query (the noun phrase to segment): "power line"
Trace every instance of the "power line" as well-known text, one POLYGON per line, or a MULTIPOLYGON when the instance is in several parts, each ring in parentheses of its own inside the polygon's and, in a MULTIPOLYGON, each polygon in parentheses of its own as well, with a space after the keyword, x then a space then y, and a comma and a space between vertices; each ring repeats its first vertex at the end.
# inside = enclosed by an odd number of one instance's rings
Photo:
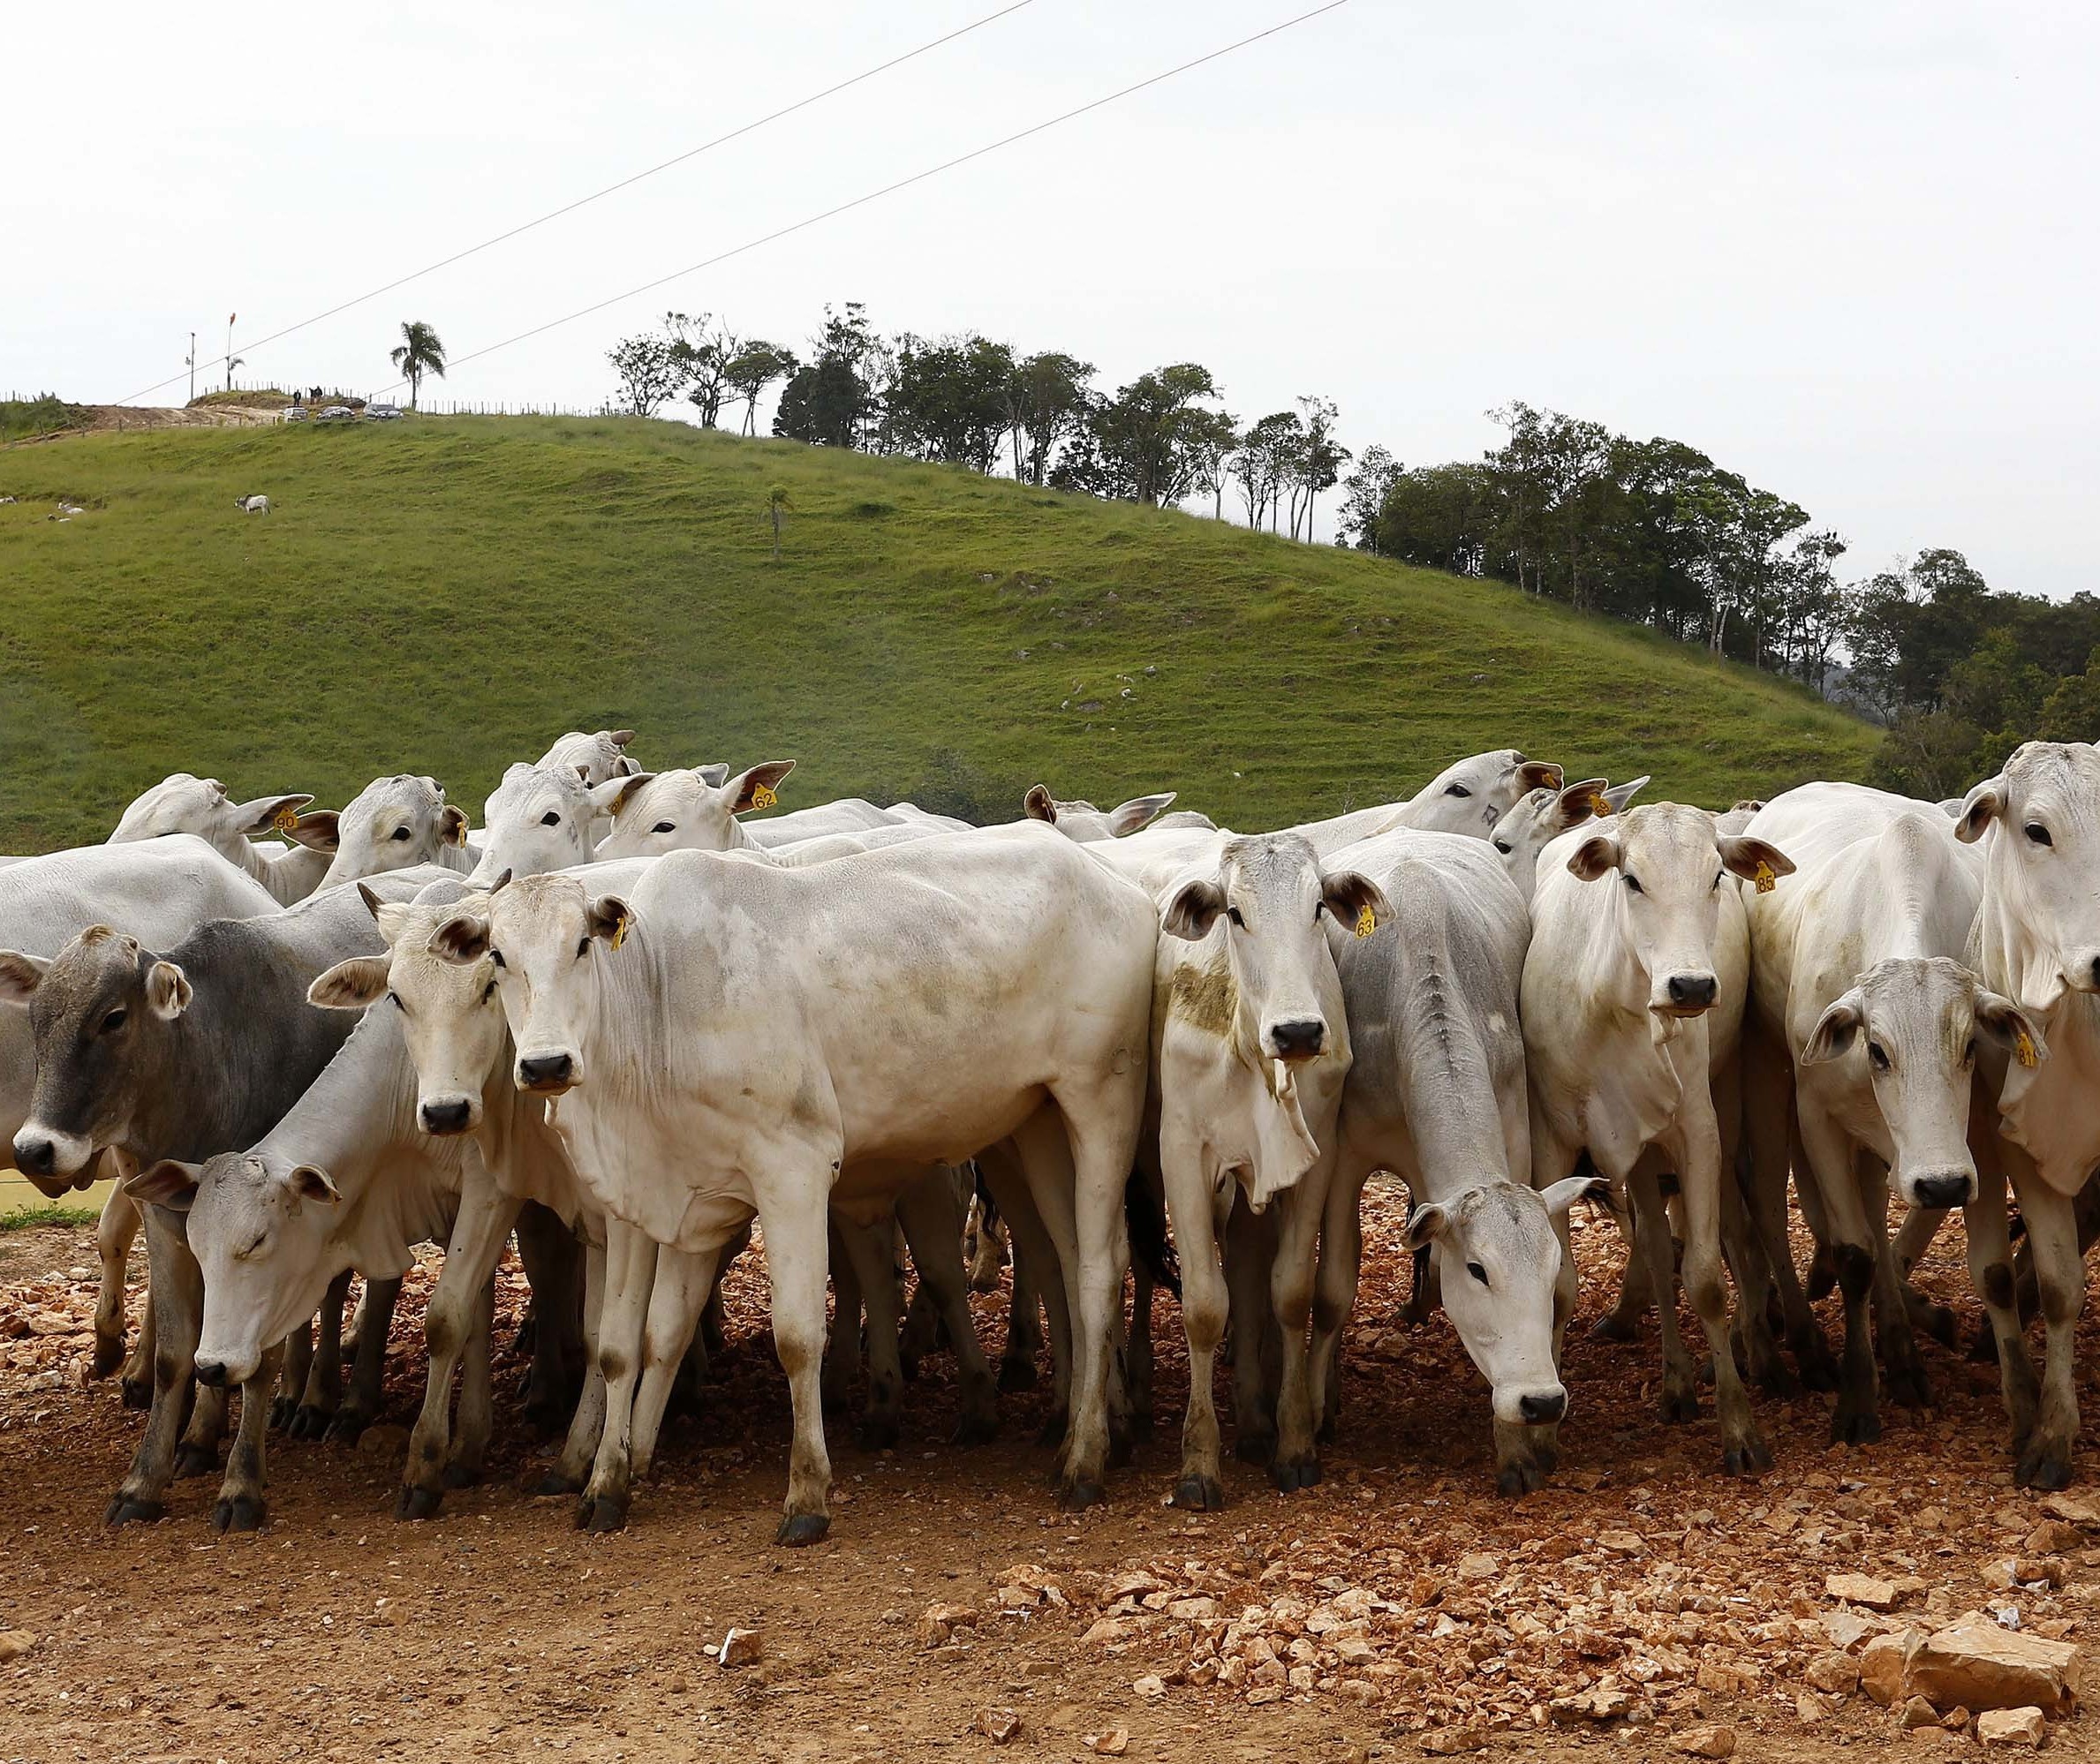
MULTIPOLYGON (((855 87, 957 40, 1033 4, 1033 0, 1013 0, 1011 4, 855 75, 615 183, 261 338, 237 347, 250 351, 259 349, 510 240, 855 87)), ((184 377, 179 373, 118 401, 126 403, 176 383, 184 377)), ((210 366, 228 359, 222 356, 210 366)))
MULTIPOLYGON (((1347 5, 1348 0, 1329 0, 1325 4, 1037 124, 685 267, 467 354, 447 359, 448 369, 464 365, 805 230, 1008 147, 1347 5)), ((408 383, 403 379, 384 388, 390 391, 408 383)))

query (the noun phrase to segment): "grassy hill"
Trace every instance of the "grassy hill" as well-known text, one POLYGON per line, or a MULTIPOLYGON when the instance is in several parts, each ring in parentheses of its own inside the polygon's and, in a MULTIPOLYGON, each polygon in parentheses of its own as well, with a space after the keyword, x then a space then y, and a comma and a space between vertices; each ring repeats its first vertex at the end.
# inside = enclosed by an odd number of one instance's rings
POLYGON ((1656 773, 1655 792, 1718 804, 1817 776, 1859 775, 1877 736, 1799 690, 1648 636, 1484 584, 1273 539, 1182 515, 1041 491, 956 471, 631 420, 413 419, 388 426, 132 433, 1 451, 0 569, 0 851, 101 839, 134 792, 175 768, 221 776, 238 795, 301 789, 335 805, 381 771, 430 772, 474 811, 509 760, 535 757, 563 728, 632 726, 647 764, 796 758, 786 807, 857 790, 1013 813, 1029 781, 1107 803, 1165 786, 1232 825, 1273 825, 1403 795, 1456 755, 1510 743, 1587 773, 1656 773), (780 562, 772 562, 765 500, 776 483, 791 499, 780 562), (268 492, 275 514, 241 516, 235 497, 268 492), (61 495, 87 505, 71 522, 47 519, 61 495))

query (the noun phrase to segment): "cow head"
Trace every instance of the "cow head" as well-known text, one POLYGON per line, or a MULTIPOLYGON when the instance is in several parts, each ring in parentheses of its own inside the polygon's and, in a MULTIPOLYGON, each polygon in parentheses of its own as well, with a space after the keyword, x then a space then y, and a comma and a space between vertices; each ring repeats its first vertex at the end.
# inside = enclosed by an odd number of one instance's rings
POLYGON ((1029 789, 1024 801, 1027 817, 1054 825, 1068 837, 1080 843, 1101 842, 1131 833, 1151 823, 1175 802, 1176 792, 1169 791, 1131 799, 1106 812, 1083 799, 1066 802, 1054 799, 1046 786, 1039 783, 1029 789))
POLYGON ((427 946, 432 954, 463 969, 489 963, 515 1049, 512 1076, 517 1089, 555 1097, 587 1081, 585 1050, 594 1027, 600 995, 599 961, 616 957, 634 921, 631 908, 617 895, 592 896, 576 878, 550 872, 493 888, 482 910, 457 908, 433 930, 427 946))
POLYGON ((1610 1202, 1610 1185, 1595 1177, 1575 1176, 1538 1190, 1506 1180, 1484 1182, 1413 1210, 1405 1235, 1409 1249, 1429 1248, 1439 1275, 1443 1305, 1471 1360, 1492 1386, 1494 1418, 1506 1424, 1542 1425, 1561 1421, 1568 1402, 1555 1359, 1555 1288, 1561 1271, 1562 1247, 1554 1225, 1579 1198, 1610 1202))
POLYGON ((600 816, 614 814, 628 795, 648 780, 646 773, 622 774, 595 785, 588 783, 585 768, 511 765, 485 804, 482 856, 471 879, 484 885, 507 871, 518 878, 588 863, 593 856, 593 824, 600 816))
POLYGON ((1651 780, 1646 774, 1627 783, 1612 788, 1602 779, 1587 780, 1556 789, 1543 788, 1531 791, 1493 826, 1490 837, 1520 892, 1529 900, 1533 891, 1537 855, 1552 840, 1593 817, 1606 818, 1623 811, 1634 795, 1651 780))
POLYGON ((342 1198, 327 1172, 263 1151, 222 1153, 200 1165, 166 1158, 142 1170, 125 1185, 133 1200, 187 1212, 186 1238, 203 1275, 204 1300, 195 1362, 199 1381, 212 1385, 235 1385, 253 1376, 267 1349, 311 1317, 345 1259, 333 1238, 342 1213, 342 1198))
POLYGON ((1711 813, 1685 805, 1668 803, 1635 808, 1577 844, 1567 868, 1586 883, 1613 878, 1613 911, 1623 946, 1636 964, 1646 990, 1646 1006, 1659 1023, 1701 1015, 1717 1001, 1719 991, 1714 954, 1721 893, 1731 873, 1767 888, 1795 866, 1770 843, 1750 835, 1719 833, 1711 813))
POLYGON ((278 794, 238 803, 230 799, 221 781, 178 772, 137 796, 124 812, 107 843, 132 842, 182 833, 201 837, 237 863, 242 860, 241 846, 250 838, 275 833, 320 848, 330 830, 323 818, 298 813, 314 799, 307 793, 278 794))
POLYGON ((486 915, 488 895, 473 892, 449 904, 389 903, 360 889, 389 948, 383 956, 351 958, 321 974, 309 986, 308 1001, 321 1007, 359 1010, 375 1006, 396 1014, 418 1084, 417 1123, 425 1133, 442 1136, 470 1132, 482 1122, 484 1086, 506 1062, 507 1029, 496 992, 495 964, 486 956, 462 965, 433 953, 432 939, 440 925, 463 914, 486 915))
POLYGON ((536 764, 543 769, 579 771, 588 785, 594 786, 624 776, 639 774, 642 766, 625 751, 634 737, 634 730, 601 730, 593 734, 571 731, 560 737, 536 764))
POLYGON ((610 833, 596 847, 598 860, 655 856, 680 849, 729 850, 742 843, 735 817, 752 810, 770 806, 782 780, 795 768, 794 760, 759 763, 725 780, 716 767, 665 772, 639 777, 633 790, 618 802, 610 833))
POLYGON ((1481 753, 1459 761, 1439 774, 1412 799, 1405 824, 1416 828, 1485 837, 1504 814, 1535 788, 1560 789, 1564 780, 1560 765, 1531 760, 1515 749, 1481 753))
POLYGON ((166 1037, 189 1004, 193 990, 180 966, 145 954, 135 939, 94 924, 77 934, 49 962, 12 952, 0 953, 0 998, 28 1008, 35 1049, 35 1079, 27 1116, 13 1142, 15 1165, 47 1193, 62 1193, 79 1177, 98 1151, 129 1139, 136 1110, 158 1081, 166 1037))
POLYGON ((1973 843, 1995 825, 1998 833, 1984 855, 1989 917, 1985 963, 2007 978, 2021 1007, 2046 1014, 2066 991, 2100 991, 2100 750, 2087 743, 2029 742, 2016 750, 2000 774, 1975 786, 1966 797, 1957 825, 1957 837, 1973 843))
POLYGON ((2010 1001, 1985 989, 1969 969, 1948 958, 1901 958, 1878 962, 1824 1012, 1799 1055, 1803 1066, 1847 1061, 1853 1076, 1869 1082, 1892 1146, 1892 1172, 1902 1198, 1912 1206, 1945 1208, 1967 1205, 1976 1195, 1975 1170, 1968 1143, 1972 1085, 1979 1038, 1995 1042, 2028 1067, 2048 1056, 2036 1021, 2010 1001))
POLYGON ((373 780, 339 812, 303 818, 325 824, 333 843, 334 858, 320 886, 325 888, 418 865, 442 862, 444 849, 465 845, 469 824, 465 811, 446 803, 444 790, 434 778, 412 774, 397 774, 373 780))

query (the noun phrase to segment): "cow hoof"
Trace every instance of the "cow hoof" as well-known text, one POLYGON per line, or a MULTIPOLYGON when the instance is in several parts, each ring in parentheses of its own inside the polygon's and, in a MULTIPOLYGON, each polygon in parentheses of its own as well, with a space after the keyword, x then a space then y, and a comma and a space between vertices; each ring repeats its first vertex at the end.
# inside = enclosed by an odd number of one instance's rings
POLYGON ((1970 1343, 1968 1356, 1972 1362, 1989 1364, 1997 1363, 1998 1357, 1996 1333, 1990 1317, 1987 1313, 1982 1319, 1976 1333, 1970 1343))
POLYGON ((211 1528, 216 1534, 252 1532, 261 1529, 266 1519, 266 1505, 261 1497, 247 1495, 229 1497, 222 1496, 215 1504, 210 1519, 211 1528))
POLYGON ((1590 1339, 1603 1342, 1625 1343, 1633 1341, 1637 1334, 1635 1321, 1611 1311, 1601 1317, 1591 1327, 1589 1332, 1590 1339))
POLYGON ((1861 1445, 1877 1443, 1882 1436, 1877 1413, 1872 1410, 1848 1410, 1841 1406, 1833 1413, 1830 1438, 1832 1444, 1861 1445))
POLYGON ((1039 1445, 1054 1448, 1063 1444, 1068 1429, 1068 1415, 1066 1411, 1061 1409, 1053 1412, 1046 1417, 1039 1432, 1036 1442, 1039 1445))
POLYGON ((442 1486, 447 1489, 460 1489, 474 1486, 481 1480, 479 1467, 459 1463, 446 1465, 442 1476, 442 1486))
POLYGON ((1812 1301, 1821 1300, 1837 1287, 1837 1267, 1834 1256, 1828 1248, 1819 1247, 1815 1252, 1809 1269, 1806 1282, 1806 1295, 1812 1301))
POLYGON ((329 1420, 322 1436, 328 1443, 349 1446, 356 1445, 374 1418, 364 1412, 346 1408, 339 1410, 329 1420))
POLYGON ((962 1448, 970 1448, 991 1443, 997 1436, 1000 1422, 996 1413, 965 1413, 960 1419, 950 1441, 951 1445, 962 1448))
POLYGON ((1002 1360, 998 1369, 997 1386, 1002 1391, 1024 1391, 1036 1389, 1039 1383, 1039 1372, 1032 1359, 1010 1358, 1002 1360))
POLYGON ((1258 1430, 1242 1431, 1235 1436, 1235 1455, 1240 1461, 1265 1466, 1273 1461, 1277 1448, 1277 1437, 1274 1433, 1258 1430))
POLYGON ((1686 1424, 1697 1421, 1700 1413, 1699 1401, 1696 1390, 1675 1391, 1666 1389, 1659 1404, 1659 1412, 1663 1420, 1670 1424, 1686 1424))
POLYGON ((1101 1483, 1091 1479, 1082 1478, 1061 1485, 1059 1491, 1058 1504, 1061 1511, 1071 1514, 1082 1512, 1094 1506, 1106 1504, 1106 1494, 1101 1483))
POLYGON ((178 1447, 175 1459, 173 1474, 175 1479, 180 1480, 216 1472, 219 1467, 215 1446, 185 1444, 178 1447))
POLYGON ((552 1497, 573 1496, 580 1493, 584 1484, 583 1479, 570 1477, 557 1468, 546 1472, 528 1490, 535 1497, 552 1497))
POLYGON ((126 1378, 121 1382, 121 1398, 124 1408, 135 1410, 147 1410, 151 1407, 153 1392, 151 1380, 126 1378))
POLYGON ((857 1429, 856 1443, 859 1450, 869 1452, 877 1452, 895 1448, 901 1436, 901 1422, 898 1417, 888 1414, 880 1416, 865 1416, 857 1429))
POLYGON ((1882 1379, 1881 1391, 1892 1400, 1906 1408, 1921 1409, 1930 1407, 1931 1398, 1929 1378, 1922 1363, 1887 1371, 1882 1379))
POLYGON ((401 1489, 397 1505, 396 1519, 404 1521, 422 1521, 434 1517, 439 1512, 442 1503, 442 1491, 407 1483, 401 1489))
POLYGON ((1127 1467, 1134 1456, 1134 1441, 1132 1430, 1128 1417, 1121 1417, 1111 1420, 1108 1433, 1107 1465, 1112 1468, 1127 1467))
POLYGON ((313 1406, 302 1404, 297 1409, 291 1419, 288 1433, 292 1438, 304 1441, 320 1441, 328 1436, 333 1418, 331 1413, 313 1406))
MULTIPOLYGON (((565 1434, 568 1418, 553 1403, 543 1398, 526 1402, 523 1411, 523 1417, 528 1429, 536 1438, 544 1441, 565 1434)), ((573 1404, 568 1413, 573 1413, 573 1404)))
POLYGON ((1294 1459, 1277 1459, 1270 1466, 1271 1481, 1280 1492, 1292 1493, 1312 1488, 1322 1481, 1322 1469, 1317 1455, 1309 1454, 1294 1459))
POLYGON ((97 1379, 106 1378, 119 1368, 125 1357, 125 1345, 122 1337, 98 1337, 92 1368, 93 1376, 97 1379))
POLYGON ((1814 1391, 1835 1391, 1840 1388, 1839 1367, 1825 1345, 1818 1339, 1811 1344, 1796 1345, 1795 1358, 1802 1383, 1807 1390, 1814 1391))
POLYGON ((1168 1504, 1176 1509, 1192 1511, 1221 1511, 1227 1504, 1221 1485, 1216 1478, 1199 1474, 1190 1474, 1182 1477, 1176 1484, 1168 1504))
POLYGON ((577 1528, 591 1534, 600 1534, 623 1530, 626 1525, 627 1502, 625 1498, 608 1496, 601 1496, 594 1497, 587 1497, 579 1503, 576 1517, 577 1528))
POLYGON ((272 1401, 268 1422, 271 1430, 283 1433, 289 1429, 298 1409, 297 1399, 287 1397, 278 1397, 272 1401))
POLYGON ((818 1514, 794 1514, 784 1518, 776 1534, 776 1544, 782 1547, 799 1548, 819 1543, 827 1537, 830 1522, 827 1516, 818 1514))
POLYGON ((1947 1348, 1955 1349, 1960 1346, 1957 1315, 1951 1307, 1936 1303, 1927 1303, 1920 1308, 1914 1316, 1914 1323, 1947 1348))
POLYGON ((1515 1497, 1536 1490, 1544 1485, 1546 1469, 1533 1459, 1522 1459, 1510 1461, 1499 1467, 1497 1478, 1497 1493, 1505 1497, 1515 1497))
POLYGON ((2019 1486, 2052 1491, 2066 1488, 2073 1479, 2068 1453, 2036 1443, 2028 1444, 2021 1454, 2016 1468, 2016 1481, 2019 1486))
POLYGON ((148 1500, 119 1492, 112 1500, 105 1513, 105 1522, 112 1527, 129 1524, 158 1522, 163 1516, 164 1507, 159 1501, 148 1500))
POLYGON ((1756 1374, 1756 1382, 1764 1393, 1784 1400, 1792 1400, 1801 1394, 1802 1383, 1782 1360, 1775 1354, 1764 1361, 1756 1374))
POLYGON ((1759 1474, 1771 1468, 1772 1459, 1771 1451, 1761 1438, 1754 1436, 1745 1441, 1724 1448, 1721 1464, 1722 1474, 1731 1476, 1748 1476, 1759 1474))

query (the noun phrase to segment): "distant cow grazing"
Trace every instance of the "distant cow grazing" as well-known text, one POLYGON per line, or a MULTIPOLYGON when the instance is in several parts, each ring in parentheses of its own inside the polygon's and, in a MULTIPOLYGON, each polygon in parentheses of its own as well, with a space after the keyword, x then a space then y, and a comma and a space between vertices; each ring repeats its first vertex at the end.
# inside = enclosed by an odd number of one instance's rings
POLYGON ((243 513, 268 515, 272 509, 268 496, 262 494, 236 497, 236 508, 243 513))

